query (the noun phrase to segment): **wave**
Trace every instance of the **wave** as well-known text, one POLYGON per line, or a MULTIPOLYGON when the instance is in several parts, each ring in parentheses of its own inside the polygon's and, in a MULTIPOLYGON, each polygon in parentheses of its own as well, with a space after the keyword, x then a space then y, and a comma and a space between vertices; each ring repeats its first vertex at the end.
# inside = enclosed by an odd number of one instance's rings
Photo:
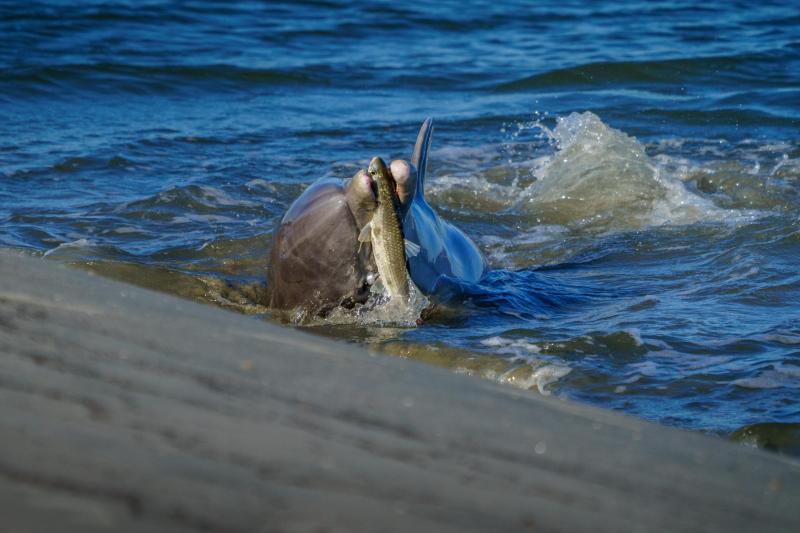
POLYGON ((26 97, 32 95, 69 94, 70 90, 108 94, 109 88, 118 93, 148 94, 209 92, 218 93, 260 89, 319 88, 358 89, 371 88, 376 89, 413 88, 421 90, 446 89, 474 86, 485 78, 482 74, 457 71, 446 72, 432 69, 431 65, 421 64, 408 69, 396 69, 377 66, 353 66, 324 63, 315 63, 279 68, 246 67, 234 64, 216 63, 191 65, 166 63, 149 65, 121 63, 98 62, 50 65, 0 69, 0 93, 5 97, 26 97))
POLYGON ((605 230, 629 230, 650 226, 691 224, 706 221, 722 221, 740 218, 747 213, 718 208, 710 199, 692 193, 676 176, 666 175, 652 163, 641 144, 636 139, 602 124, 596 116, 587 113, 568 117, 557 127, 556 134, 562 143, 559 151, 545 171, 543 178, 526 191, 530 211, 555 222, 575 227, 592 227, 605 230))
POLYGON ((749 447, 758 448, 800 457, 800 424, 796 423, 776 422, 767 422, 743 426, 730 434, 729 438, 733 441, 749 447))
POLYGON ((676 93, 683 91, 679 82, 689 80, 702 80, 705 86, 749 86, 763 84, 771 88, 796 86, 796 81, 784 66, 789 54, 781 49, 758 53, 722 56, 713 56, 640 61, 598 62, 553 70, 487 86, 491 90, 498 92, 510 92, 540 89, 588 88, 651 85, 663 84, 661 91, 676 93))
POLYGON ((772 367, 764 370, 757 375, 738 379, 732 382, 732 384, 740 387, 754 389, 795 388, 800 388, 800 366, 785 364, 774 364, 772 367))
MULTIPOLYGON (((552 130, 541 124, 535 125, 544 130, 555 150, 548 155, 537 154, 528 162, 526 170, 533 174, 532 179, 503 178, 498 184, 490 174, 491 170, 482 175, 465 177, 447 176, 432 180, 429 189, 434 198, 449 207, 470 206, 471 210, 498 212, 517 227, 516 235, 528 235, 528 223, 535 222, 535 227, 552 226, 589 230, 593 233, 615 230, 634 230, 650 226, 691 224, 696 222, 750 220, 756 213, 742 209, 728 209, 717 206, 711 198, 690 189, 682 179, 684 175, 660 164, 649 157, 645 147, 639 140, 607 125, 595 113, 583 112, 558 119, 556 127, 552 130)), ((772 206, 765 200, 754 207, 772 206)))
POLYGON ((43 252, 42 256, 51 259, 66 262, 73 262, 77 264, 91 264, 100 261, 105 261, 134 260, 133 256, 122 249, 106 242, 102 242, 96 239, 82 237, 71 241, 63 242, 43 252))
POLYGON ((118 207, 116 211, 152 211, 174 210, 185 217, 191 214, 204 214, 230 210, 240 214, 244 212, 261 212, 262 203, 251 199, 238 198, 218 188, 207 185, 190 185, 182 187, 176 187, 159 192, 152 196, 131 202, 118 207))
POLYGON ((140 65, 116 63, 80 63, 7 69, 2 72, 2 86, 22 92, 31 87, 44 91, 50 88, 64 88, 73 84, 88 88, 94 87, 99 91, 107 91, 110 83, 116 88, 136 92, 160 92, 167 89, 177 90, 210 82, 218 90, 240 85, 271 86, 289 86, 325 84, 336 74, 325 66, 311 67, 296 70, 251 68, 223 64, 189 65, 168 64, 158 65, 140 65))
POLYGON ((72 156, 60 158, 48 166, 16 169, 5 174, 8 178, 27 181, 39 177, 52 177, 59 174, 70 174, 88 171, 109 171, 130 170, 136 167, 138 163, 132 159, 119 155, 113 155, 109 157, 97 156, 72 156))
MULTIPOLYGON (((248 66, 224 62, 189 64, 174 62, 174 58, 163 58, 163 63, 144 64, 133 62, 92 62, 38 65, 0 69, 0 86, 7 97, 68 92, 70 88, 107 93, 109 89, 137 94, 184 93, 195 91, 225 92, 244 89, 273 88, 395 88, 418 89, 426 91, 464 89, 501 93, 587 89, 646 89, 670 97, 685 96, 685 85, 702 86, 704 90, 726 88, 740 94, 756 88, 769 88, 771 92, 796 89, 796 80, 784 65, 797 53, 789 50, 778 49, 754 54, 639 61, 608 61, 584 64, 537 73, 514 80, 497 82, 503 72, 497 73, 486 83, 487 74, 470 68, 466 64, 445 69, 429 62, 413 62, 400 69, 378 64, 353 66, 334 62, 319 62, 294 65, 284 60, 283 68, 248 66)), ((792 98, 790 94, 782 96, 779 103, 792 98)))

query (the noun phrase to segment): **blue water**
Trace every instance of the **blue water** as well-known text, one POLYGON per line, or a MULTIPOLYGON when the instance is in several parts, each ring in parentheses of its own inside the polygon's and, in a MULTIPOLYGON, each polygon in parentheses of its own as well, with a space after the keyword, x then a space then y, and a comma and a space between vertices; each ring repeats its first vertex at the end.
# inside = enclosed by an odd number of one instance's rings
POLYGON ((800 432, 800 273, 800 6, 791 2, 417 2, 407 6, 391 2, 4 2, 0 3, 0 244, 167 292, 270 318, 260 301, 272 233, 291 201, 316 178, 351 176, 374 155, 408 158, 418 126, 428 114, 437 117, 427 190, 432 205, 476 240, 495 270, 478 285, 463 288, 453 305, 417 329, 389 328, 359 324, 319 326, 312 330, 517 386, 611 408, 664 423, 740 437, 751 443, 792 451, 784 440, 800 432))

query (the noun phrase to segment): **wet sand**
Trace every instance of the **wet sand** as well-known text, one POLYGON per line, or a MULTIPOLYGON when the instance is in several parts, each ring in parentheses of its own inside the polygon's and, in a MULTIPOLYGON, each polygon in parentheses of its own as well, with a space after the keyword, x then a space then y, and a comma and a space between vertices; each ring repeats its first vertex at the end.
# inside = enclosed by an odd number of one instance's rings
POLYGON ((0 513, 7 531, 582 531, 800 531, 800 465, 794 460, 712 438, 422 365, 217 309, 93 276, 48 261, 0 251, 0 433, 0 513))

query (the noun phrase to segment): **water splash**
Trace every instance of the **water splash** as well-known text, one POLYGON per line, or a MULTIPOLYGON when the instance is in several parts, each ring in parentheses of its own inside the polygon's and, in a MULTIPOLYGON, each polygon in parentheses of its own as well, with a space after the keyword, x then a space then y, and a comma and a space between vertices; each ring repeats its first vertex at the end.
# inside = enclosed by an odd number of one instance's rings
POLYGON ((366 302, 362 304, 357 304, 351 308, 341 307, 336 307, 323 317, 310 316, 305 309, 299 309, 291 315, 291 321, 296 324, 310 327, 347 325, 379 328, 388 327, 412 328, 419 325, 426 310, 430 308, 431 302, 414 284, 410 282, 410 294, 408 300, 388 299, 383 292, 375 289, 371 292, 366 302))
POLYGON ((721 220, 736 214, 717 207, 712 202, 689 191, 680 179, 665 173, 649 158, 643 145, 634 137, 608 126, 594 112, 573 113, 559 119, 554 130, 541 126, 556 148, 556 152, 538 174, 538 180, 523 192, 518 204, 519 209, 534 215, 543 222, 594 231, 627 230, 662 224, 689 224, 706 220, 721 220))
MULTIPOLYGON (((53 256, 55 254, 59 254, 69 249, 81 249, 93 247, 97 244, 86 238, 82 238, 72 241, 62 243, 44 252, 43 257, 53 256)), ((82 254, 84 252, 78 252, 78 254, 82 254)))

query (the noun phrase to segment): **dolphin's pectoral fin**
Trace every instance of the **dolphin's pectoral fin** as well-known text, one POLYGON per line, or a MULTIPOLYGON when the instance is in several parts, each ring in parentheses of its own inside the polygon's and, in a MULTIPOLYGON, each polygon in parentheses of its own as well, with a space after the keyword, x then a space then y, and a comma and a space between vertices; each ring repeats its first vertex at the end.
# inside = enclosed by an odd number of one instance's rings
POLYGON ((362 229, 358 237, 358 241, 362 243, 367 243, 371 242, 371 238, 372 222, 368 222, 362 229))
POLYGON ((406 239, 404 241, 405 252, 407 257, 415 257, 419 254, 420 250, 420 245, 412 242, 406 239))
POLYGON ((360 232, 358 237, 359 247, 359 253, 363 244, 371 242, 371 235, 372 223, 370 222, 364 226, 360 232))

